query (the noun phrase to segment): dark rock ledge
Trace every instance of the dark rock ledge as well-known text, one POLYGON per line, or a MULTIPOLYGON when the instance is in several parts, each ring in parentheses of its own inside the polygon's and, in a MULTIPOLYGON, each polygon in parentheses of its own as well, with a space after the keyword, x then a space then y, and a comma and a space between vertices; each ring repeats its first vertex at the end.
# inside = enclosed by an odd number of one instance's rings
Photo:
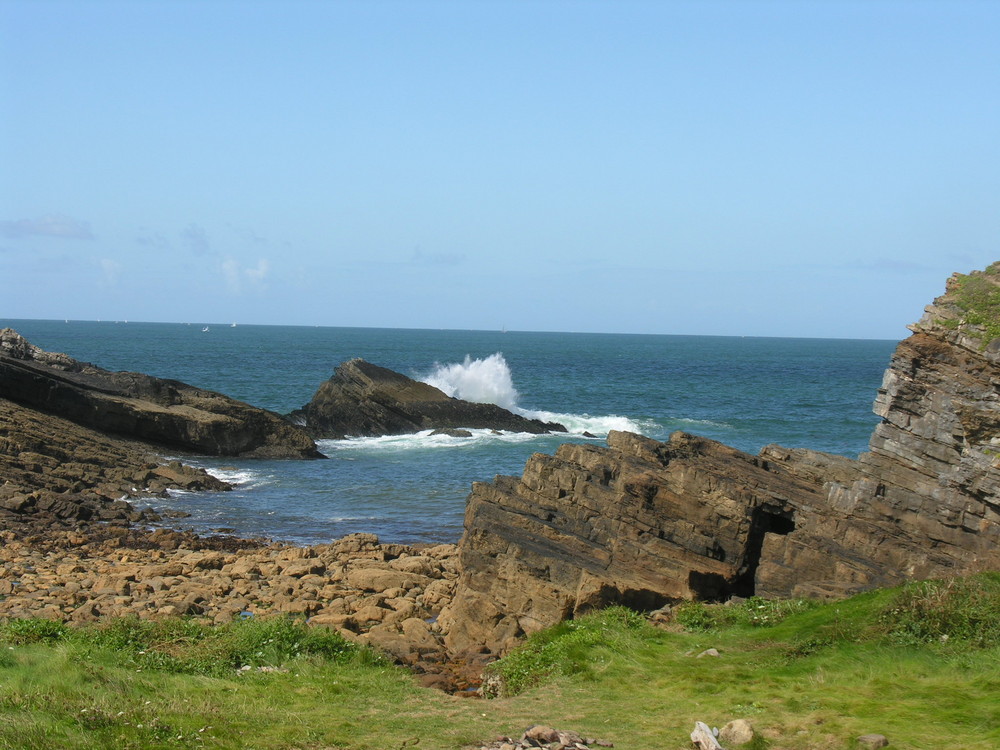
POLYGON ((132 372, 111 372, 62 354, 46 352, 32 345, 10 328, 0 331, 0 396, 18 404, 61 417, 97 431, 139 440, 157 446, 200 454, 268 458, 321 458, 314 441, 301 429, 277 414, 213 392, 199 389, 183 383, 132 372))

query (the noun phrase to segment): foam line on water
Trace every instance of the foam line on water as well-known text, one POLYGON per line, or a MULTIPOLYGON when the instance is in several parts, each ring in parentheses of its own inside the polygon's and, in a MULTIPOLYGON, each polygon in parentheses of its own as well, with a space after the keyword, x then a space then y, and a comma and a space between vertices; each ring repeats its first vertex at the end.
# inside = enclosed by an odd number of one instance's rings
POLYGON ((460 448, 493 441, 512 443, 526 442, 539 437, 533 434, 508 432, 496 433, 490 430, 480 429, 469 429, 473 437, 454 437, 442 434, 434 435, 428 430, 413 434, 392 436, 347 438, 343 440, 324 440, 318 441, 319 448, 328 454, 340 453, 339 458, 352 452, 402 452, 415 450, 460 448))
POLYGON ((655 423, 639 420, 617 415, 568 414, 537 410, 526 410, 518 409, 516 413, 531 419, 536 419, 546 422, 555 422, 564 425, 570 434, 580 435, 584 433, 589 433, 596 436, 604 437, 612 430, 624 431, 645 434, 655 431, 656 427, 655 423))
POLYGON ((734 429, 733 426, 725 422, 721 422, 709 420, 688 418, 670 418, 669 421, 673 423, 677 423, 687 425, 703 426, 727 429, 734 429))

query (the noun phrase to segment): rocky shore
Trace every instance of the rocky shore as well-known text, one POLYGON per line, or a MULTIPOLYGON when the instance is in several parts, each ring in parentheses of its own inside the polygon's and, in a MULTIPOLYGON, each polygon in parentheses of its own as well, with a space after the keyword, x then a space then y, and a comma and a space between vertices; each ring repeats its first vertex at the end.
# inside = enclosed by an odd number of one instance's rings
POLYGON ((457 576, 457 549, 454 544, 423 547, 380 543, 373 534, 354 534, 327 545, 301 547, 228 537, 204 537, 164 529, 148 530, 117 525, 95 524, 87 528, 21 535, 11 531, 0 532, 0 619, 36 617, 84 625, 105 618, 133 616, 146 620, 190 616, 211 624, 253 617, 300 617, 310 623, 334 628, 351 641, 370 644, 420 673, 425 684, 453 691, 464 689, 477 677, 476 669, 465 675, 458 664, 449 664, 442 647, 437 615, 453 595, 457 576))
MULTIPOLYGON (((215 445, 243 445, 249 455, 311 455, 312 438, 277 415, 232 408, 251 417, 246 423, 197 406, 225 403, 225 397, 134 374, 110 373, 35 349, 8 330, 0 336, 0 618, 43 617, 79 623, 126 615, 148 618, 191 616, 215 623, 250 617, 294 616, 378 647, 422 674, 425 684, 458 691, 476 683, 481 666, 545 626, 616 602, 647 611, 681 601, 755 595, 833 597, 910 579, 1000 569, 1000 305, 1000 264, 967 276, 956 276, 896 351, 874 405, 882 420, 859 460, 770 445, 756 456, 682 432, 663 443, 632 433, 611 432, 607 447, 567 443, 552 456, 535 454, 521 475, 475 484, 467 502, 464 536, 459 544, 418 547, 380 543, 373 535, 357 534, 324 546, 300 547, 148 528, 159 516, 133 507, 127 499, 175 490, 226 489, 226 485, 205 472, 159 456, 150 434, 194 436, 214 435, 215 445), (158 432, 142 429, 143 442, 121 426, 148 424, 136 410, 145 403, 158 432), (232 439, 214 430, 224 423, 235 431, 232 439)), ((322 387, 303 417, 313 435, 425 430, 434 414, 442 427, 475 426, 452 414, 456 400, 432 394, 405 377, 355 359, 322 387)))
POLYGON ((97 432, 200 455, 240 456, 264 458, 322 458, 314 442, 303 430, 277 414, 216 393, 182 383, 133 372, 112 372, 60 353, 47 352, 33 345, 10 328, 0 331, 0 396, 23 406, 66 419, 97 432))

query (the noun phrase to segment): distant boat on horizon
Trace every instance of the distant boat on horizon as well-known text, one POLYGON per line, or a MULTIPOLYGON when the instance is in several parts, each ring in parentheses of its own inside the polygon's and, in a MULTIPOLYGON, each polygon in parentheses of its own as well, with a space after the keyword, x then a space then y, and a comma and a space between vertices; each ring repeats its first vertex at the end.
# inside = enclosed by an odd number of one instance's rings
POLYGON ((203 326, 202 332, 207 332, 210 330, 209 327, 210 326, 205 326, 204 328, 203 326))
POLYGON ((234 328, 237 327, 237 323, 236 322, 232 322, 230 327, 234 328))

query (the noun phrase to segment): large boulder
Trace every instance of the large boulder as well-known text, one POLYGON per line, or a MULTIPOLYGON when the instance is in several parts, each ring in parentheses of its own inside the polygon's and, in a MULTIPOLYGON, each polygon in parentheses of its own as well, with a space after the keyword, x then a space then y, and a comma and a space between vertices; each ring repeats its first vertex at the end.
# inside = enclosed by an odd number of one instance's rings
POLYGON ((311 437, 303 430, 277 414, 216 393, 181 383, 132 372, 111 372, 60 354, 46 352, 32 345, 10 328, 0 331, 0 393, 11 401, 61 417, 101 432, 133 438, 158 446, 211 455, 281 458, 322 458, 311 437))
POLYGON ((311 401, 292 416, 303 422, 311 434, 319 438, 366 437, 407 434, 436 429, 478 428, 537 434, 567 431, 563 425, 525 418, 494 404, 468 402, 448 396, 437 388, 361 359, 353 359, 337 367, 332 377, 321 385, 311 401))

